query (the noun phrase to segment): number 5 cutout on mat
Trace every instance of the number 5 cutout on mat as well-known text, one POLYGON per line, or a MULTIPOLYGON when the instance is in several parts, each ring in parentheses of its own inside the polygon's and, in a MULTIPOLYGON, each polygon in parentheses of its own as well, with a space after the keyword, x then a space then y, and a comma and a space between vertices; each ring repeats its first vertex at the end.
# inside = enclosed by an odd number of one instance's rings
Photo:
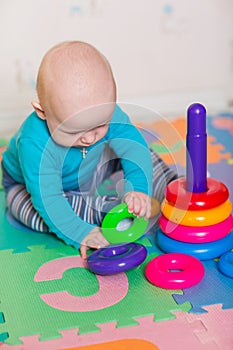
MULTIPOLYGON (((98 292, 92 295, 83 297, 71 295, 68 291, 56 292, 48 294, 43 294, 39 296, 44 302, 53 308, 65 311, 76 312, 80 312, 95 311, 109 307, 119 302, 127 295, 128 289, 128 279, 125 273, 121 273, 113 276, 96 276, 99 286, 98 292), (112 289, 115 293, 111 293, 112 289)), ((53 281, 53 280, 62 279, 64 272, 70 269, 77 268, 85 268, 80 256, 71 256, 50 261, 41 266, 36 273, 34 279, 35 282, 53 281)), ((77 279, 76 283, 81 283, 77 279)), ((87 270, 87 279, 89 273, 87 270)))

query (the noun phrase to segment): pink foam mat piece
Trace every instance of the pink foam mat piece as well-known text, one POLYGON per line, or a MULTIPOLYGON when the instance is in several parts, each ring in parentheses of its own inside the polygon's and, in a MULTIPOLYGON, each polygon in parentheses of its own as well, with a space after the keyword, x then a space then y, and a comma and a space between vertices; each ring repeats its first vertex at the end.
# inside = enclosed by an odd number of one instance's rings
MULTIPOLYGON (((54 308, 66 311, 79 312, 98 310, 104 307, 106 308, 117 303, 126 296, 128 289, 128 279, 124 273, 120 273, 116 275, 107 276, 96 275, 99 285, 99 292, 91 296, 86 297, 84 302, 84 298, 70 295, 69 293, 65 291, 41 295, 41 299, 47 304, 54 308), (114 293, 109 293, 108 290, 114 290, 114 293), (100 296, 104 296, 101 300, 100 296)), ((70 268, 80 267, 84 267, 84 266, 81 256, 71 256, 69 257, 61 258, 50 261, 42 265, 37 272, 34 278, 35 282, 46 281, 62 278, 63 273, 70 268)))
POLYGON ((157 346, 161 350, 172 350, 176 349, 183 350, 215 350, 226 349, 224 348, 219 348, 217 344, 211 339, 206 342, 202 342, 199 338, 196 333, 206 332, 206 329, 201 320, 192 319, 188 320, 189 314, 184 312, 176 312, 176 319, 169 320, 162 322, 154 322, 153 316, 148 316, 136 319, 140 323, 136 326, 117 328, 115 322, 97 326, 102 330, 100 332, 87 334, 78 334, 78 329, 60 331, 61 338, 54 339, 41 342, 38 335, 19 338, 24 344, 11 346, 4 344, 0 350, 53 350, 92 345, 124 339, 137 339, 146 340, 157 346))
POLYGON ((197 320, 199 320, 204 324, 205 328, 204 330, 194 330, 195 333, 203 344, 204 344, 212 340, 219 346, 219 349, 229 350, 233 350, 233 309, 226 309, 222 310, 222 304, 218 304, 216 305, 211 305, 202 308, 208 312, 201 314, 195 314, 191 313, 187 314, 187 320, 191 323, 197 320))

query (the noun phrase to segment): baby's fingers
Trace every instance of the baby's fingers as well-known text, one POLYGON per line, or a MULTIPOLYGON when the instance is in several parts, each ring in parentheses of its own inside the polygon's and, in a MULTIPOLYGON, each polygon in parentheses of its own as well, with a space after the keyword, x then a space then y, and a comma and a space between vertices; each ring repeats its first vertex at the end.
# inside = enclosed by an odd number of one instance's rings
POLYGON ((82 242, 80 246, 80 252, 83 259, 87 259, 87 250, 91 248, 94 249, 98 249, 106 246, 110 244, 109 243, 104 237, 101 233, 101 232, 97 230, 93 230, 90 234, 88 234, 84 240, 82 242))
POLYGON ((83 260, 86 260, 87 258, 87 253, 88 247, 85 245, 80 245, 80 253, 83 260))

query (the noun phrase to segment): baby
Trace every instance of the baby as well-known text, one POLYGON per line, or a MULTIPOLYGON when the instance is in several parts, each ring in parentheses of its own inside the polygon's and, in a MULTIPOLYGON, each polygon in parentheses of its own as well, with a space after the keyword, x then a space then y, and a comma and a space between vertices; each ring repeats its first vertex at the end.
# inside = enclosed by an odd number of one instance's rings
POLYGON ((155 198, 161 203, 167 183, 176 178, 176 174, 154 153, 150 151, 142 135, 116 103, 116 86, 110 65, 104 56, 92 46, 83 42, 74 41, 62 43, 50 49, 43 58, 38 72, 37 83, 38 101, 31 102, 35 111, 29 115, 15 135, 11 139, 8 147, 3 156, 2 166, 3 172, 3 185, 5 189, 8 209, 17 220, 36 231, 53 233, 68 244, 80 249, 83 258, 87 259, 87 249, 104 247, 109 244, 101 233, 101 223, 106 213, 113 207, 123 201, 127 204, 129 211, 140 217, 144 216, 147 220, 151 215, 151 197, 155 198), (123 171, 124 186, 117 196, 99 196, 98 186, 115 171, 123 171))

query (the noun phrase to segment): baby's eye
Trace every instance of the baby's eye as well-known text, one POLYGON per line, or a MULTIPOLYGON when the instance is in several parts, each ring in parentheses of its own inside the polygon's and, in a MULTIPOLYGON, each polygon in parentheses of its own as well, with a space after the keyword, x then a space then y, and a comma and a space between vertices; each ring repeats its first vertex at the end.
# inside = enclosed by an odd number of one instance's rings
POLYGON ((79 133, 75 131, 71 131, 67 132, 67 131, 64 133, 71 135, 75 135, 79 133))
POLYGON ((78 135, 81 133, 79 131, 65 130, 61 130, 63 134, 73 136, 78 135))
POLYGON ((99 129, 104 128, 108 126, 108 124, 103 124, 99 126, 95 129, 99 129))

